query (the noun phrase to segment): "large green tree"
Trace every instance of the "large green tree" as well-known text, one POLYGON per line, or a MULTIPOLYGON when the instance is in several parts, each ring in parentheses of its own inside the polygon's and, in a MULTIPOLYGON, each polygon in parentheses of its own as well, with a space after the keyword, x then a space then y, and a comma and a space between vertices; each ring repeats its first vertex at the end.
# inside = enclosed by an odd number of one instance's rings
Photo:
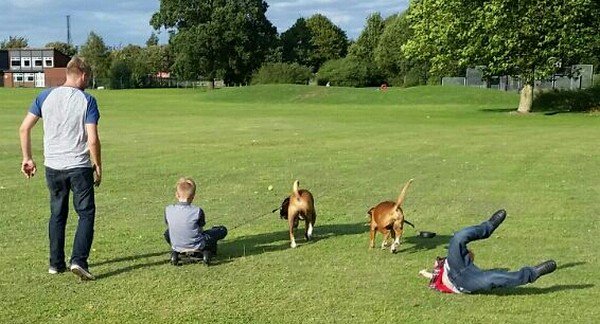
POLYGON ((72 44, 64 43, 66 42, 54 41, 56 42, 51 42, 46 44, 45 47, 49 48, 53 48, 61 52, 62 53, 72 57, 73 56, 77 53, 77 49, 72 44))
POLYGON ((81 47, 80 54, 90 65, 93 73, 92 86, 95 88, 97 84, 97 78, 105 78, 109 76, 110 72, 109 72, 111 64, 110 59, 110 52, 108 48, 105 44, 101 36, 92 31, 90 32, 86 41, 81 47))
POLYGON ((377 12, 370 15, 367 19, 365 27, 359 36, 356 42, 352 43, 348 50, 348 56, 358 59, 360 61, 371 62, 375 62, 375 50, 379 43, 380 38, 383 33, 385 28, 385 24, 381 14, 377 12))
POLYGON ((317 71, 323 63, 329 60, 342 58, 346 56, 348 47, 348 40, 345 32, 340 28, 331 22, 326 16, 320 14, 316 14, 306 19, 306 25, 311 33, 311 40, 312 50, 310 56, 310 65, 313 69, 313 71, 317 71))
POLYGON ((533 98, 534 79, 547 77, 556 71, 560 65, 567 65, 575 63, 589 51, 599 36, 600 4, 597 0, 565 0, 561 1, 549 0, 414 0, 411 4, 410 20, 414 34, 404 47, 405 52, 412 57, 431 60, 431 71, 441 70, 453 60, 458 60, 462 66, 485 65, 487 75, 506 75, 519 76, 524 84, 519 105, 518 111, 525 113, 530 111, 533 98))
POLYGON ((281 34, 282 56, 282 61, 290 63, 297 63, 304 66, 311 66, 311 55, 313 50, 312 39, 313 36, 311 31, 307 26, 305 18, 298 18, 292 27, 281 34))
POLYGON ((213 81, 218 77, 223 77, 227 83, 241 83, 249 81, 254 70, 258 69, 276 43, 276 29, 269 21, 265 15, 268 6, 266 2, 261 0, 161 0, 159 11, 154 14, 151 20, 152 25, 156 30, 164 26, 171 34, 169 42, 175 56, 174 70, 179 77, 190 79, 198 79, 203 78, 213 81))
POLYGON ((0 42, 0 49, 22 48, 26 48, 28 46, 28 42, 27 38, 19 36, 9 36, 9 38, 4 40, 0 42))

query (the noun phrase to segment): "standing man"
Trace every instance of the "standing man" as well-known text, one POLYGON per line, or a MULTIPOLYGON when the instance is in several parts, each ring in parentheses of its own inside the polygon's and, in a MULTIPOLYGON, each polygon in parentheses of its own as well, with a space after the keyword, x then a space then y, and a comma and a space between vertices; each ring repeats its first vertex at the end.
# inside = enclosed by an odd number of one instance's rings
POLYGON ((70 262, 70 271, 83 280, 94 280, 95 278, 88 270, 88 259, 93 239, 95 214, 94 186, 100 186, 102 172, 101 155, 101 146, 97 129, 99 113, 95 98, 83 91, 86 86, 91 73, 90 67, 82 58, 75 56, 68 63, 66 71, 66 82, 60 87, 48 89, 39 94, 32 104, 20 127, 20 140, 23 158, 20 170, 28 179, 36 174, 36 165, 33 159, 31 147, 31 130, 40 118, 43 118, 44 139, 44 163, 46 170, 46 180, 50 195, 49 243, 50 241, 49 274, 57 274, 67 270, 64 251, 65 239, 65 230, 69 207, 69 193, 73 191, 73 205, 79 217, 70 262))

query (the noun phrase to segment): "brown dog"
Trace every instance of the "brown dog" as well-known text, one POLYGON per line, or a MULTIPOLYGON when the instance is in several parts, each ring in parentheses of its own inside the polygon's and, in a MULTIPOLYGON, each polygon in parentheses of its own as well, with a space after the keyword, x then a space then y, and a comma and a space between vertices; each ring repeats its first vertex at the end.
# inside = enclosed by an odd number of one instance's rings
POLYGON ((305 237, 307 241, 311 239, 317 215, 315 209, 313 195, 307 190, 303 189, 299 189, 299 182, 297 179, 293 184, 293 191, 289 198, 289 204, 287 208, 287 218, 289 226, 290 245, 293 249, 297 246, 294 235, 294 230, 298 225, 299 220, 305 220, 305 237))
POLYGON ((412 224, 404 219, 404 214, 401 206, 404 200, 407 189, 414 179, 410 179, 404 186, 396 202, 390 201, 385 201, 380 203, 368 211, 371 219, 370 224, 370 242, 369 247, 374 249, 376 231, 381 232, 384 236, 381 248, 384 250, 391 235, 395 239, 390 249, 392 253, 396 252, 399 245, 405 223, 409 224, 414 227, 412 224))

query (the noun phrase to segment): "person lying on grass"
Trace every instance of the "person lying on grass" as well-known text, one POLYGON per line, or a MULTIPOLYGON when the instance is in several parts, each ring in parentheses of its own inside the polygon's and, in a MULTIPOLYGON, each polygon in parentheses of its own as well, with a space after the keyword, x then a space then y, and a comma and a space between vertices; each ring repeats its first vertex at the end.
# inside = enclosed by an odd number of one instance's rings
POLYGON ((481 270, 473 263, 474 255, 471 251, 467 249, 467 244, 471 241, 488 238, 494 231, 506 218, 505 210, 499 210, 492 215, 490 219, 478 225, 467 227, 454 234, 449 243, 447 258, 436 257, 433 271, 421 270, 420 275, 430 279, 429 287, 445 293, 469 293, 484 292, 496 288, 510 288, 534 282, 540 277, 554 271, 557 267, 555 261, 549 260, 533 267, 524 267, 517 271, 511 272, 503 270, 481 270))
POLYGON ((171 262, 174 266, 179 264, 179 257, 180 253, 190 254, 195 257, 201 257, 204 264, 209 265, 211 258, 217 253, 217 241, 223 239, 227 234, 227 228, 224 226, 215 226, 208 230, 203 231, 203 226, 206 224, 204 211, 199 207, 192 204, 196 190, 196 184, 191 178, 180 178, 176 186, 176 195, 177 203, 169 205, 165 208, 165 221, 167 225, 167 229, 164 233, 164 238, 171 246, 171 262))

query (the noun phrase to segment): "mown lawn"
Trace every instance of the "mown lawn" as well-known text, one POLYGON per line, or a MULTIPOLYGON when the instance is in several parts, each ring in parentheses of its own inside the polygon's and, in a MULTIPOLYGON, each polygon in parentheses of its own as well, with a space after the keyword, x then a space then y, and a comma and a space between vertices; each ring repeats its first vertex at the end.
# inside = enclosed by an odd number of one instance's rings
MULTIPOLYGON (((40 123, 33 134, 33 146, 40 173, 28 182, 19 172, 20 154, 17 129, 37 90, 0 89, 0 251, 0 320, 9 323, 84 322, 119 323, 127 322, 332 323, 449 322, 498 323, 596 322, 598 317, 599 275, 600 119, 598 114, 516 115, 507 113, 517 106, 518 94, 477 89, 429 87, 387 90, 286 86, 260 86, 212 91, 182 90, 94 91, 101 109, 100 132, 103 148, 104 180, 97 192, 96 233, 89 267, 98 280, 81 283, 70 273, 53 276, 47 273, 47 227, 49 204, 44 178, 40 123), (427 280, 417 277, 418 270, 430 267, 436 255, 443 255, 452 232, 483 220, 500 207, 508 210, 508 219, 490 239, 472 244, 479 267, 515 269, 554 257, 560 268, 532 285, 483 295, 443 295, 427 288, 427 280), (174 201, 174 184, 180 176, 192 176, 200 186, 195 203, 204 208, 209 225, 225 224, 231 232, 221 243, 217 265, 207 268, 197 264, 175 267, 168 264, 168 247, 162 238, 164 206, 174 201), (395 199, 407 179, 414 178, 405 206, 406 217, 420 229, 438 232, 434 239, 423 239, 408 227, 398 254, 368 249, 367 209, 382 200, 395 199), (315 194, 318 217, 314 242, 306 243, 297 232, 299 248, 289 249, 286 223, 270 212, 290 192, 294 178, 315 194)), ((69 255, 77 216, 71 213, 66 247, 69 255)))

